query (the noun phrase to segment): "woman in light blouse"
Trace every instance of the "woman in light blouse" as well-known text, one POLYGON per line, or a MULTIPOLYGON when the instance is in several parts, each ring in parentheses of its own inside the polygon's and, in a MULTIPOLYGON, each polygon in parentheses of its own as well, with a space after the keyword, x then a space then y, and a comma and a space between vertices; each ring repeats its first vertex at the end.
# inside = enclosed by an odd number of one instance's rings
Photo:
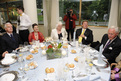
POLYGON ((28 38, 29 40, 29 42, 31 45, 33 40, 43 42, 44 41, 44 37, 42 33, 40 32, 39 31, 38 26, 35 22, 32 26, 34 31, 30 33, 28 38))
POLYGON ((58 24, 57 24, 55 29, 52 30, 51 35, 52 39, 54 40, 58 40, 62 38, 66 40, 67 40, 67 33, 65 29, 66 28, 62 28, 62 22, 58 22, 58 24))

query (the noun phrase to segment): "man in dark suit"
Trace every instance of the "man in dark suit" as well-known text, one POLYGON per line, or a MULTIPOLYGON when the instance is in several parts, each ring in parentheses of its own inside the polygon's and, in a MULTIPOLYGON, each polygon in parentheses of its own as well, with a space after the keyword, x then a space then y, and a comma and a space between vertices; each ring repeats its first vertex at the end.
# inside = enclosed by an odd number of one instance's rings
POLYGON ((115 60, 116 58, 119 54, 121 50, 121 41, 119 37, 118 36, 118 27, 111 26, 108 30, 108 34, 105 34, 102 39, 101 44, 96 47, 97 50, 99 50, 100 45, 104 44, 103 45, 103 55, 107 58, 109 63, 112 64, 110 63, 115 63, 115 60))
POLYGON ((21 43, 19 35, 15 33, 13 33, 13 29, 11 23, 6 23, 5 26, 6 33, 2 36, 2 41, 1 39, 2 42, 1 43, 3 52, 6 51, 8 51, 10 53, 14 50, 16 50, 19 46, 20 42, 21 43))
POLYGON ((79 43, 81 43, 87 45, 93 42, 93 38, 92 29, 91 31, 88 27, 88 20, 87 22, 86 20, 82 22, 82 28, 76 30, 76 39, 78 39, 79 43))

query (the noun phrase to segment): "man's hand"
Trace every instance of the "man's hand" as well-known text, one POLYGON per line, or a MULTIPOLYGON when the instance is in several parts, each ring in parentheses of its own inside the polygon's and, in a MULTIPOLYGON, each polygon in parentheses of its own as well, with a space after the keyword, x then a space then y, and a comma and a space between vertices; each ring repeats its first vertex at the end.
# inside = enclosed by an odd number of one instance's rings
POLYGON ((9 51, 5 51, 2 55, 2 57, 5 57, 5 54, 9 53, 7 52, 9 51))
POLYGON ((79 36, 85 38, 85 35, 81 35, 79 36))

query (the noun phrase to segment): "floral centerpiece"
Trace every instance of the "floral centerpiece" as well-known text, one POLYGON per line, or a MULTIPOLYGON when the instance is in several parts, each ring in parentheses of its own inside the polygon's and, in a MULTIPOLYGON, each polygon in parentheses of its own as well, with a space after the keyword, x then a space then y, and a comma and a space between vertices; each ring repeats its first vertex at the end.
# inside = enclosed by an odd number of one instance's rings
POLYGON ((52 42, 52 44, 51 42, 49 46, 48 44, 48 48, 46 52, 47 54, 47 59, 62 58, 61 57, 61 52, 60 47, 61 49, 62 45, 60 42, 59 44, 56 42, 52 42))

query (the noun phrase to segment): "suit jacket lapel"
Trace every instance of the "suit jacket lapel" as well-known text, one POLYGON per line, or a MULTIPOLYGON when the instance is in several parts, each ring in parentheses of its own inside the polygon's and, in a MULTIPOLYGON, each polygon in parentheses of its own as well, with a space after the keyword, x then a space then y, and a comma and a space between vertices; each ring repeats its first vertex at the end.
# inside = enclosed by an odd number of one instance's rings
POLYGON ((6 33, 6 37, 12 42, 16 42, 14 41, 13 41, 11 37, 6 33))
POLYGON ((89 35, 88 34, 88 27, 84 33, 85 36, 89 35))
MULTIPOLYGON (((117 38, 113 40, 107 47, 108 48, 103 49, 105 50, 110 49, 110 46, 112 48, 113 44, 114 46, 117 38)), ((106 42, 105 43, 106 45, 106 42)))
POLYGON ((80 36, 82 32, 82 28, 81 28, 79 33, 79 37, 80 36))

